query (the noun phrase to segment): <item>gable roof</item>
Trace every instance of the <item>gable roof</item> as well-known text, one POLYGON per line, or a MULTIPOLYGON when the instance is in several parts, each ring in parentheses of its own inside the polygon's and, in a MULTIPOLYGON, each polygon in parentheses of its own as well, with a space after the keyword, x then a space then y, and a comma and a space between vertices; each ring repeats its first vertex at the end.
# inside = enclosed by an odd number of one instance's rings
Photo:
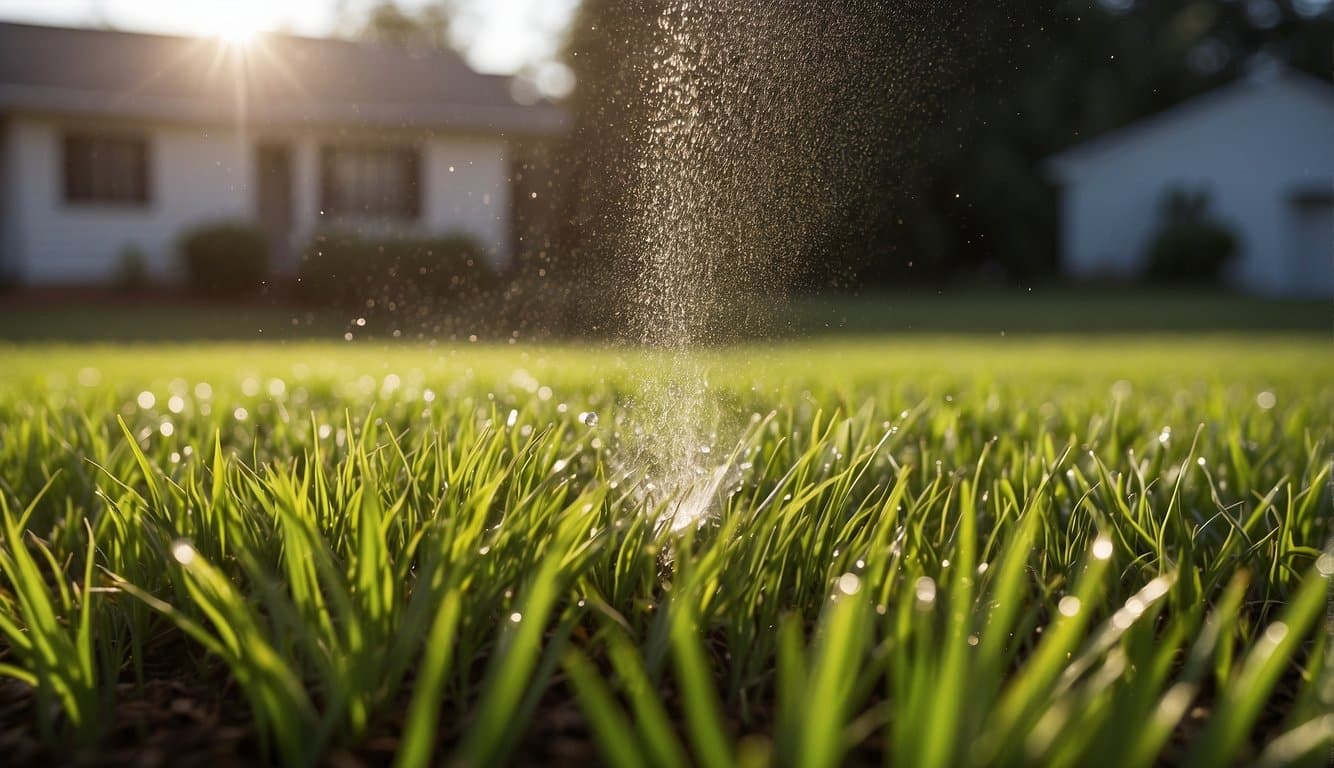
POLYGON ((1116 154, 1137 143, 1150 141, 1184 121, 1208 115, 1276 88, 1287 88, 1334 108, 1334 86, 1323 80, 1284 66, 1277 66, 1270 70, 1245 77, 1182 102, 1116 130, 1111 131, 1046 159, 1043 164, 1046 171, 1059 179, 1068 176, 1078 167, 1116 154))
POLYGON ((153 119, 235 122, 242 111, 250 124, 310 125, 321 124, 444 129, 542 136, 559 132, 566 121, 563 111, 549 104, 521 105, 511 97, 509 78, 476 73, 452 52, 410 49, 367 43, 276 34, 261 36, 243 49, 214 39, 114 31, 0 23, 0 111, 30 110, 153 119))

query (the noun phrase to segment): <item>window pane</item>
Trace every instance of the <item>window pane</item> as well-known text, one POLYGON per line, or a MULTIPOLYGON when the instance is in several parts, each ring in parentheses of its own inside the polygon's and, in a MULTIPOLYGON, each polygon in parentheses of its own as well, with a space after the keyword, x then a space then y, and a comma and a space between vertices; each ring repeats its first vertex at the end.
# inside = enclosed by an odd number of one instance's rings
POLYGON ((70 202, 128 204, 144 204, 148 202, 148 184, 147 141, 141 137, 83 134, 69 134, 64 137, 64 183, 65 199, 70 202))
POLYGON ((364 147, 326 147, 322 153, 322 185, 325 208, 330 215, 346 215, 371 217, 414 218, 418 215, 420 190, 417 151, 409 148, 364 147))

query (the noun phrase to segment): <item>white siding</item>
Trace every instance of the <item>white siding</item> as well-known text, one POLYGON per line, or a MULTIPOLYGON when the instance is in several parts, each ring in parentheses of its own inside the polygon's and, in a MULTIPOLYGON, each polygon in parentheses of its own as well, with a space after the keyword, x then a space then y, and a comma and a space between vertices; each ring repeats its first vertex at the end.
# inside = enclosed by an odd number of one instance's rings
POLYGON ((123 124, 114 125, 115 131, 136 133, 148 139, 149 203, 145 206, 68 203, 64 200, 62 139, 67 130, 97 131, 96 122, 21 117, 12 121, 12 157, 20 187, 16 201, 19 236, 18 261, 21 278, 28 283, 96 282, 114 276, 123 250, 130 247, 141 249, 155 274, 174 274, 174 243, 183 230, 200 222, 241 217, 248 212, 251 155, 233 132, 123 124))
POLYGON ((233 127, 114 124, 116 131, 134 131, 148 139, 150 203, 142 207, 66 204, 63 194, 62 137, 67 130, 94 131, 101 125, 95 120, 20 116, 11 121, 6 161, 18 191, 10 197, 14 215, 4 220, 3 233, 14 241, 12 250, 21 278, 29 284, 98 282, 113 275, 127 246, 142 249, 157 275, 170 278, 176 274, 175 242, 183 231, 203 223, 236 219, 257 220, 254 155, 258 142, 286 143, 293 149, 294 247, 299 248, 319 229, 342 229, 374 234, 436 235, 463 232, 477 238, 497 265, 507 264, 511 254, 508 151, 504 141, 497 138, 424 135, 420 133, 388 135, 354 131, 280 131, 242 132, 233 127), (421 148, 423 195, 420 219, 408 225, 356 220, 332 221, 320 211, 319 148, 327 143, 378 141, 409 144, 421 148))
MULTIPOLYGON (((1104 147, 1055 162, 1066 188, 1062 240, 1066 272, 1077 277, 1129 276, 1139 272, 1146 249, 1158 226, 1158 206, 1166 190, 1181 184, 1209 189, 1212 214, 1234 227, 1241 240, 1242 256, 1231 277, 1237 284, 1257 292, 1279 294, 1311 291, 1298 254, 1292 251, 1292 194, 1298 190, 1334 186, 1334 88, 1288 77, 1264 83, 1247 83, 1132 128, 1122 137, 1113 136, 1104 147)), ((1334 286, 1323 286, 1315 292, 1329 294, 1334 286)))

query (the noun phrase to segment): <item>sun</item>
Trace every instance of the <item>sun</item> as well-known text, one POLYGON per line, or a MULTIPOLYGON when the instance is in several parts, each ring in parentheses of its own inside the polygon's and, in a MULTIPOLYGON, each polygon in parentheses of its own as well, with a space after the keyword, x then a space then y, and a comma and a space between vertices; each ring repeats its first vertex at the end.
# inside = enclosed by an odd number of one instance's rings
POLYGON ((237 47, 245 47, 254 42, 257 37, 267 30, 267 20, 257 14, 231 10, 214 15, 210 20, 209 30, 211 34, 228 44, 237 47))

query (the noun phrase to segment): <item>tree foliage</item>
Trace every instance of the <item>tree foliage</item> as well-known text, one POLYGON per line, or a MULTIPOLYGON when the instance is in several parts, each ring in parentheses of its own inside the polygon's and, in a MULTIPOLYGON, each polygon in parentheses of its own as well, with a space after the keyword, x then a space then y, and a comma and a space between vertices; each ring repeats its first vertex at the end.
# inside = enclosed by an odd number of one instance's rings
MULTIPOLYGON (((861 283, 933 280, 999 273, 1025 280, 1053 273, 1056 263, 1056 194, 1040 167, 1046 157, 1245 75, 1261 56, 1328 78, 1334 46, 1334 10, 1313 0, 1156 0, 1037 0, 1031 3, 921 3, 874 1, 821 4, 777 3, 789 17, 792 35, 825 35, 844 15, 856 16, 861 34, 841 40, 843 59, 828 61, 842 74, 811 86, 850 85, 858 98, 837 98, 808 114, 818 129, 842 133, 830 156, 857 171, 835 180, 854 182, 828 192, 839 201, 822 212, 828 219, 805 252, 804 287, 818 287, 851 272, 861 283)), ((635 196, 646 184, 637 174, 662 14, 675 4, 660 0, 584 0, 565 50, 579 83, 569 103, 577 123, 566 160, 569 206, 564 237, 578 264, 615 266, 627 252, 621 238, 635 196)), ((758 23, 773 13, 730 2, 712 39, 749 34, 775 34, 758 23)), ((772 76, 801 72, 801 62, 779 62, 772 76)), ((785 210, 772 210, 780 229, 785 210)), ((808 197, 798 204, 827 204, 808 197)))

